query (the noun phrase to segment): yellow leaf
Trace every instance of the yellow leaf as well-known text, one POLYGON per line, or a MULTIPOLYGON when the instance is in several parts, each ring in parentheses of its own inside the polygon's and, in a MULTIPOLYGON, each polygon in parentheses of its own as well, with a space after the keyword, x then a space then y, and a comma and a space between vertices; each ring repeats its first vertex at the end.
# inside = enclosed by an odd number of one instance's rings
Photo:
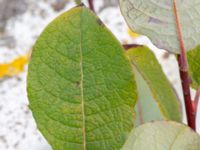
POLYGON ((9 63, 5 64, 0 64, 0 78, 6 77, 6 76, 10 77, 16 75, 17 75, 25 70, 24 69, 25 64, 27 64, 29 57, 28 53, 27 55, 23 56, 20 56, 15 59, 9 63))
POLYGON ((0 78, 4 77, 5 75, 5 73, 6 75, 9 67, 8 64, 0 64, 0 78))
POLYGON ((138 36, 140 35, 136 33, 129 29, 128 30, 129 37, 130 36, 134 38, 140 37, 138 36))

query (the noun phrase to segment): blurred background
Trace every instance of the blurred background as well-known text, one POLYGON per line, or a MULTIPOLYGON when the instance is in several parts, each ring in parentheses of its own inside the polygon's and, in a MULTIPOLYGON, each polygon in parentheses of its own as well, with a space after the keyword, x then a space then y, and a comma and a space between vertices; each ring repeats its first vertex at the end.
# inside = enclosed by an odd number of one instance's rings
MULTIPOLYGON (((26 91, 26 83, 27 65, 33 44, 48 23, 61 13, 68 10, 76 5, 73 0, 0 0, 0 150, 52 150, 48 144, 37 129, 35 122, 29 109, 28 108, 28 101, 26 91)), ((157 49, 146 37, 137 35, 129 30, 120 12, 118 5, 118 0, 94 0, 95 9, 98 15, 107 26, 122 43, 132 43, 148 45, 155 53, 159 61, 163 67, 164 72, 166 73, 177 92, 181 100, 183 100, 176 60, 174 56, 162 50, 157 49)), ((87 5, 87 0, 82 1, 87 5)), ((200 121, 200 116, 198 112, 198 118, 200 121)))

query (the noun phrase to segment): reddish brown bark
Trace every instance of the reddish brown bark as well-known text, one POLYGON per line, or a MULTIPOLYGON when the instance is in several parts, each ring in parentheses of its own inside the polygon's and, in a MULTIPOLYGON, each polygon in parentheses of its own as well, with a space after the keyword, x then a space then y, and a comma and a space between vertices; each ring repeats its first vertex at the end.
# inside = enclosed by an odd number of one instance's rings
POLYGON ((173 1, 174 11, 175 19, 176 23, 178 38, 180 46, 180 55, 178 55, 178 61, 180 73, 180 77, 182 82, 182 87, 184 99, 185 106, 187 119, 188 123, 188 127, 189 126, 194 130, 196 130, 196 114, 191 97, 190 88, 190 81, 189 77, 188 68, 186 52, 183 39, 182 36, 181 28, 178 15, 176 3, 176 0, 173 1))
POLYGON ((179 65, 180 76, 181 80, 183 93, 185 106, 187 119, 188 123, 188 127, 189 125, 192 129, 196 130, 196 113, 194 109, 191 97, 190 88, 190 82, 189 78, 188 71, 184 70, 181 68, 182 64, 181 61, 182 63, 180 55, 178 55, 178 59, 179 65))
POLYGON ((94 12, 95 12, 93 0, 88 0, 89 6, 90 9, 94 12))
POLYGON ((140 46, 141 45, 133 44, 124 44, 126 45, 122 45, 125 50, 126 50, 140 46))

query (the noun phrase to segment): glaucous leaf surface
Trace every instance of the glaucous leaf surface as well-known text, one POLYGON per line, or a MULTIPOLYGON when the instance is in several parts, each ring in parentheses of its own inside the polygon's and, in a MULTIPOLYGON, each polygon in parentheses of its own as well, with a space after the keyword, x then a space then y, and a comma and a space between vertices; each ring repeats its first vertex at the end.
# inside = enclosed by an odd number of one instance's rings
POLYGON ((133 72, 129 61, 124 52, 120 44, 107 28, 103 24, 91 11, 81 5, 61 15, 52 22, 48 26, 40 36, 37 41, 33 49, 32 58, 29 65, 28 74, 28 95, 31 109, 39 129, 51 145, 54 150, 115 150, 121 148, 134 125, 134 107, 136 99, 136 89, 133 72))
POLYGON ((175 122, 167 121, 164 121, 160 122, 155 122, 147 123, 138 127, 138 128, 133 129, 128 139, 122 149, 123 150, 199 150, 200 148, 200 136, 188 127, 184 125, 175 122))
MULTIPOLYGON (((174 14, 173 7, 173 0, 120 0, 120 5, 122 13, 130 28, 134 31, 140 34, 147 35, 157 47, 162 48, 174 53, 180 53, 180 49, 178 39, 174 14)), ((183 36, 183 40, 186 48, 188 50, 195 48, 196 46, 200 44, 200 4, 199 0, 176 0, 177 5, 177 9, 183 36)))
POLYGON ((149 86, 137 69, 137 68, 133 66, 136 82, 137 83, 138 99, 135 107, 136 115, 136 125, 138 126, 147 122, 154 120, 164 120, 168 117, 165 117, 161 111, 161 110, 153 95, 151 90, 149 87, 149 86))
MULTIPOLYGON (((179 100, 175 92, 170 83, 163 72, 161 66, 157 60, 155 56, 150 50, 149 48, 141 46, 128 50, 127 54, 129 57, 132 63, 133 67, 137 72, 135 72, 136 76, 136 81, 138 89, 139 97, 140 112, 142 112, 142 118, 143 122, 146 122, 152 120, 161 119, 161 115, 157 114, 153 114, 158 112, 158 110, 155 110, 155 107, 158 107, 163 117, 163 118, 176 121, 181 121, 181 112, 180 107, 179 100), (151 104, 151 100, 153 100, 152 102, 151 104), (143 79, 144 81, 141 80, 143 79)), ((140 115, 140 113, 136 114, 140 115)), ((141 116, 139 116, 141 120, 141 116)))
POLYGON ((192 84, 193 88, 198 89, 198 88, 200 85, 200 46, 197 46, 196 48, 188 52, 187 55, 189 67, 190 74, 192 79, 192 84))

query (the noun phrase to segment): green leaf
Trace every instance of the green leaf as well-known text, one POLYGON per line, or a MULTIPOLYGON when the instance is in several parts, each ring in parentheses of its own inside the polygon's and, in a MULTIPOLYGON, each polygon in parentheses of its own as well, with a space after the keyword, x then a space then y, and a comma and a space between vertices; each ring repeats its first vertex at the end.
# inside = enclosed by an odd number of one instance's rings
POLYGON ((200 136, 188 127, 184 125, 174 122, 162 121, 164 122, 157 122, 147 123, 133 130, 130 135, 128 139, 122 149, 123 150, 199 150, 200 148, 200 136))
POLYGON ((197 46, 196 48, 188 52, 187 55, 189 67, 190 74, 192 79, 192 87, 196 89, 198 89, 198 88, 200 85, 200 46, 197 46))
POLYGON ((28 95, 30 103, 30 107, 39 129, 55 150, 115 150, 120 148, 124 143, 127 137, 134 125, 134 107, 136 99, 136 87, 132 70, 131 65, 120 44, 107 28, 103 24, 90 10, 83 6, 79 6, 61 15, 52 22, 48 26, 40 36, 34 47, 28 73, 28 95))
MULTIPOLYGON (((180 53, 180 49, 177 32, 173 8, 173 0, 142 0, 144 1, 138 0, 120 0, 120 5, 122 13, 130 28, 134 31, 140 34, 147 35, 157 47, 162 48, 174 53, 180 53)), ((176 0, 179 19, 182 30, 183 41, 186 49, 189 50, 195 48, 200 42, 200 5, 199 0, 176 0)))
POLYGON ((167 119, 177 121, 181 121, 181 112, 178 98, 176 94, 168 80, 163 72, 161 67, 153 53, 146 47, 140 46, 142 47, 138 47, 128 50, 127 54, 128 54, 133 65, 133 67, 135 71, 135 76, 138 89, 139 96, 139 100, 136 108, 138 113, 137 114, 140 121, 139 124, 150 121, 151 120, 158 120, 167 119))

